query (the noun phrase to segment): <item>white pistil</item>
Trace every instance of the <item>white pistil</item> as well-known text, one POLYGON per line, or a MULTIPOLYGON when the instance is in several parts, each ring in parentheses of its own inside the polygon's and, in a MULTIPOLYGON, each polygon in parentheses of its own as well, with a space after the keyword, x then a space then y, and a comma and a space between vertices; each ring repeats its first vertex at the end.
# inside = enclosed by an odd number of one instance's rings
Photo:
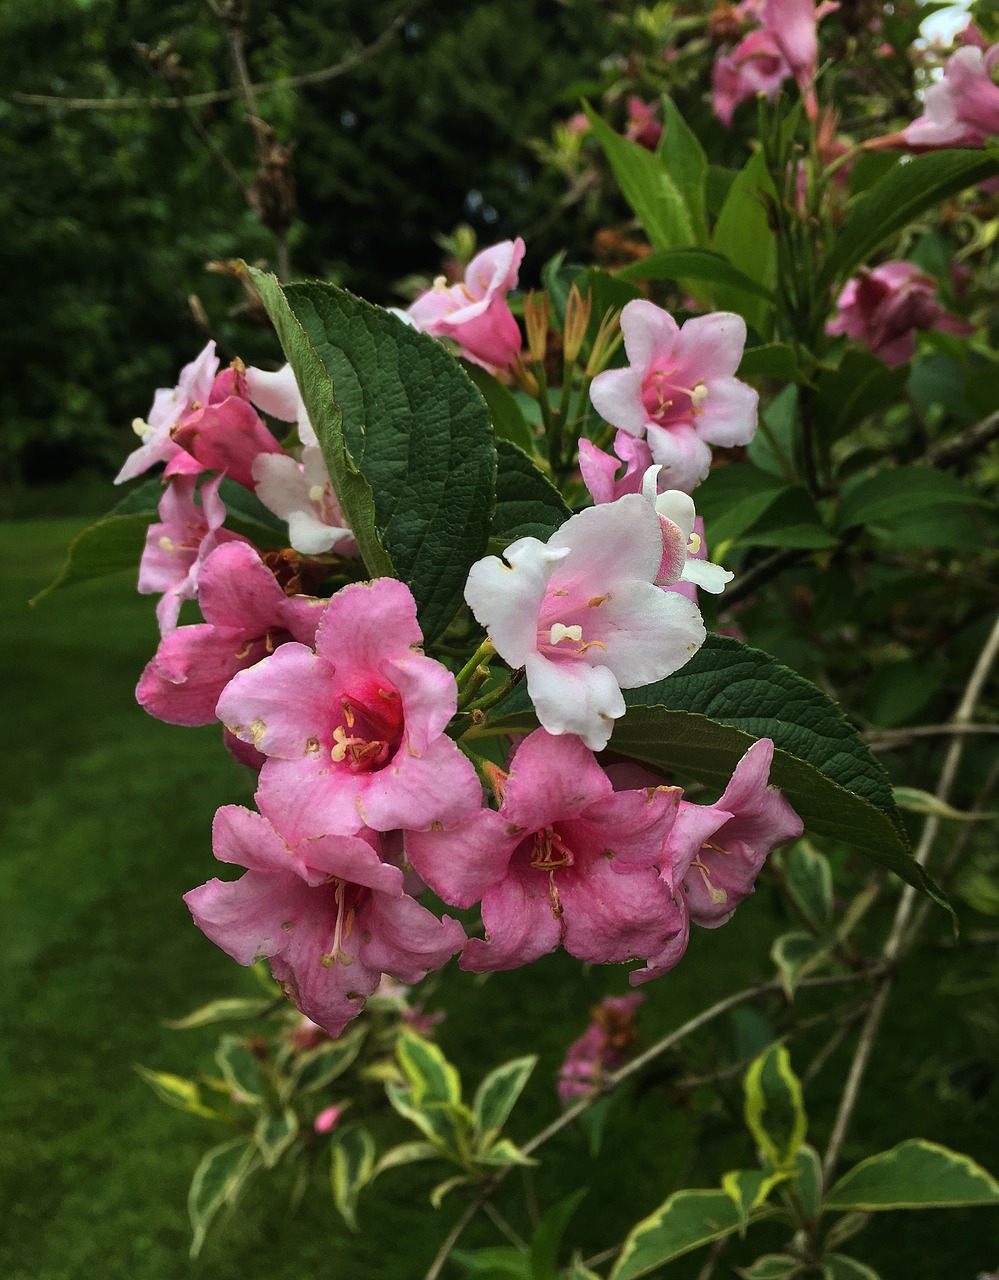
POLYGON ((568 639, 576 643, 582 643, 582 629, 581 625, 566 626, 560 623, 556 623, 551 626, 549 639, 551 644, 555 645, 564 639, 568 639))
POLYGON ((687 555, 696 556, 700 549, 702 540, 700 536, 696 533, 691 533, 690 537, 687 544, 687 555))
POLYGON ((132 428, 136 435, 144 442, 147 440, 153 429, 146 421, 141 418, 137 417, 132 421, 132 428))
POLYGON ((707 398, 708 394, 708 389, 705 383, 701 382, 696 385, 690 392, 691 399, 695 408, 698 408, 703 400, 707 398))

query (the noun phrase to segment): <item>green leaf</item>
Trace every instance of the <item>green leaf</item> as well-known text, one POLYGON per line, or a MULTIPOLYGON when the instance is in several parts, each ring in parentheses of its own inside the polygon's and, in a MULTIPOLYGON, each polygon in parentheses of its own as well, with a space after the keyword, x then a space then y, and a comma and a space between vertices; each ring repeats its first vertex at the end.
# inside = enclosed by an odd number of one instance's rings
POLYGON ((356 1126, 339 1134, 331 1145, 331 1183, 334 1203, 350 1229, 357 1232, 356 1207, 360 1191, 371 1179, 375 1165, 376 1147, 374 1140, 368 1131, 356 1126))
MULTIPOLYGON (((776 280, 777 251, 774 233, 770 229, 765 199, 777 197, 762 152, 757 152, 732 182, 716 222, 711 247, 728 259, 732 266, 766 289, 772 290, 776 280)), ((750 299, 742 289, 732 290, 723 286, 716 289, 715 300, 718 309, 736 311, 766 341, 773 331, 774 305, 761 298, 750 299)))
POLYGON ((240 1137, 217 1146, 205 1153, 194 1174, 188 1196, 188 1209, 193 1231, 193 1237, 190 1252, 192 1258, 197 1257, 202 1247, 210 1225, 223 1206, 234 1204, 244 1189, 249 1179, 259 1168, 259 1159, 249 1139, 240 1137))
POLYGON ((727 1172, 722 1176, 722 1188, 732 1201, 739 1214, 740 1229, 743 1235, 749 1223, 752 1212, 764 1204, 773 1188, 786 1179, 788 1173, 754 1169, 727 1172))
POLYGON ((228 998, 213 1001, 200 1007, 184 1017, 176 1020, 166 1020, 166 1024, 170 1029, 179 1030, 193 1029, 226 1021, 254 1019, 261 1016, 272 1007, 272 1000, 240 998, 228 998))
POLYGON ((834 1253, 826 1256, 822 1261, 822 1274, 823 1280, 880 1280, 879 1274, 871 1268, 857 1260, 841 1254, 834 1253))
POLYGON ((734 266, 721 254, 706 249, 686 248, 655 252, 615 272, 615 279, 625 281, 666 279, 676 281, 684 280, 705 281, 743 292, 753 297, 773 301, 772 291, 734 266))
MULTIPOLYGON (((815 686, 768 655, 726 637, 710 636, 690 662, 666 680, 624 693, 628 713, 614 725, 613 749, 659 768, 721 788, 726 785, 739 759, 756 738, 769 737, 776 743, 770 782, 781 788, 810 831, 857 848, 945 906, 947 901, 913 859, 885 770, 835 704, 815 686)), ((536 723, 526 688, 517 688, 492 714, 487 731, 528 732, 536 723)))
POLYGON ((756 1259, 749 1267, 736 1269, 743 1280, 792 1280, 801 1273, 803 1265, 801 1259, 787 1254, 766 1254, 756 1259))
POLYGON ((776 1171, 794 1169, 798 1151, 804 1141, 807 1125, 800 1082, 791 1067, 789 1055, 784 1045, 776 1045, 767 1050, 750 1065, 744 1081, 746 1122, 758 1147, 776 1171))
POLYGON ((346 1070, 356 1059, 363 1045, 367 1032, 366 1027, 360 1026, 352 1031, 301 1055, 298 1059, 290 1083, 290 1096, 296 1095, 300 1096, 326 1087, 346 1070))
POLYGON ((288 527, 286 522, 272 513, 255 494, 228 477, 223 477, 218 491, 226 509, 225 527, 247 537, 258 547, 266 549, 281 549, 289 546, 288 527))
POLYGON ((537 1057, 532 1055, 508 1061, 495 1069, 483 1080, 476 1093, 473 1105, 476 1133, 481 1145, 489 1144, 505 1123, 525 1086, 537 1062, 537 1057))
POLYGON ((126 570, 135 572, 144 548, 147 530, 153 515, 135 513, 107 517, 81 531, 68 545, 66 559, 55 579, 32 598, 29 604, 33 607, 57 589, 79 582, 102 577, 126 570))
POLYGON ((738 1211, 731 1198, 723 1190, 684 1190, 672 1194, 653 1214, 636 1224, 626 1239, 610 1280, 633 1280, 694 1249, 737 1231, 740 1225, 738 1211))
POLYGON ((881 246, 923 213, 937 206, 947 197, 996 175, 997 163, 981 151, 953 149, 913 157, 891 169, 852 205, 837 231, 831 251, 819 275, 817 286, 819 293, 849 275, 881 246))
POLYGON ((532 1235, 530 1243, 530 1280, 555 1280, 558 1272, 558 1256, 564 1235, 572 1216, 587 1193, 587 1188, 582 1188, 567 1196, 546 1213, 532 1235))
POLYGON ((287 360, 292 366, 300 392, 320 443, 332 484, 368 571, 373 576, 392 576, 395 572, 392 561, 381 540, 376 524, 375 503, 371 485, 348 450, 342 410, 335 398, 332 372, 314 345, 321 342, 321 322, 313 323, 313 333, 308 333, 275 277, 252 268, 247 268, 271 319, 287 360))
POLYGON ((559 492, 529 457, 512 443, 500 439, 497 443, 498 465, 496 487, 496 506, 491 529, 491 540, 501 552, 517 538, 531 536, 545 542, 569 516, 570 512, 559 492))
POLYGON ((809 925, 818 930, 824 929, 830 921, 832 909, 832 875, 828 860, 806 840, 798 840, 785 854, 783 860, 784 883, 793 901, 809 925))
POLYGON ((690 212, 677 186, 659 159, 646 149, 616 133, 589 105, 583 104, 595 137, 605 153, 624 198, 635 213, 654 248, 667 249, 694 245, 696 238, 690 212))
POLYGON ((223 1036, 219 1043, 214 1056, 226 1081, 236 1096, 237 1101, 258 1101, 262 1099, 266 1091, 259 1069, 257 1060, 245 1041, 233 1036, 223 1036))
POLYGON ((871 1214, 856 1211, 843 1214, 833 1222, 825 1233, 824 1244, 827 1249, 832 1249, 857 1235, 869 1223, 871 1214))
POLYGON ((200 1090, 196 1082, 173 1074, 153 1071, 137 1063, 135 1069, 162 1101, 182 1111, 208 1118, 215 1119, 219 1118, 219 1113, 205 1105, 201 1100, 200 1090))
POLYGON ((397 1145, 391 1148, 380 1157, 371 1174, 371 1180, 392 1169, 429 1159, 439 1159, 441 1155, 438 1147, 428 1142, 414 1141, 397 1145))
POLYGON ((999 813, 982 811, 970 812, 961 811, 944 802, 934 795, 918 788, 897 786, 892 789, 897 806, 907 811, 931 815, 942 818, 961 821, 976 821, 996 818, 999 813))
POLYGON ((473 1123, 471 1113, 465 1108, 455 1104, 426 1104, 422 1107, 414 1106, 410 1091, 391 1081, 387 1081, 385 1087, 391 1104, 398 1113, 415 1125, 426 1138, 451 1159, 460 1161, 464 1159, 468 1143, 467 1139, 473 1123))
POLYGON ((767 377, 782 381, 795 382, 806 381, 798 366, 795 354, 792 348, 782 343, 768 343, 747 348, 744 353, 736 375, 741 378, 767 377))
POLYGON ((297 1114, 290 1108, 286 1108, 279 1114, 262 1114, 254 1129, 254 1139, 263 1159, 264 1166, 269 1169, 274 1168, 282 1156, 293 1143, 299 1132, 299 1122, 297 1114))
POLYGON ((779 936, 771 946, 770 955, 776 967, 781 985, 789 1000, 793 1000, 794 994, 802 979, 813 974, 819 969, 828 965, 830 958, 830 950, 834 943, 834 939, 823 939, 802 931, 794 931, 779 936))
POLYGON ((534 1159, 526 1155, 517 1145, 507 1138, 501 1138, 483 1153, 478 1154, 475 1158, 477 1163, 491 1167, 522 1166, 531 1166, 537 1163, 534 1159))
POLYGON ((461 1083, 457 1070, 446 1058, 438 1046, 409 1030, 404 1030, 397 1043, 397 1056, 400 1064, 411 1085, 411 1104, 418 1109, 426 1103, 459 1103, 461 1098, 461 1083))
POLYGON ((901 516, 909 517, 920 508, 934 508, 954 504, 963 506, 988 505, 954 476, 931 468, 913 465, 885 469, 868 478, 863 478, 845 487, 837 516, 837 527, 843 529, 880 521, 889 521, 901 516))
POLYGON ((566 1280, 601 1280, 601 1277, 595 1272, 585 1266, 578 1252, 573 1255, 566 1273, 566 1280))
POLYGON ((529 1257, 526 1252, 512 1247, 501 1246, 476 1250, 455 1250, 451 1255, 454 1261, 466 1269, 469 1274, 481 1280, 531 1280, 529 1257))
POLYGON ((750 465, 733 464, 712 469, 707 479, 698 489, 697 510, 705 522, 706 537, 709 549, 720 554, 725 545, 737 540, 761 518, 788 487, 786 481, 750 465))
POLYGON ((830 534, 823 525, 822 517, 814 501, 803 486, 792 486, 784 489, 759 518, 739 539, 743 544, 808 549, 823 549, 838 546, 838 539, 830 534))
POLYGON ((696 242, 703 243, 707 240, 707 223, 705 194, 708 160, 697 137, 686 123, 669 94, 664 93, 662 97, 663 119, 663 133, 655 153, 677 187, 689 211, 696 242))
POLYGON ((903 394, 908 374, 906 365, 892 368, 868 352, 849 347, 837 369, 823 370, 817 378, 816 421, 820 438, 825 447, 859 425, 868 417, 897 403, 903 394))
POLYGON ((999 1205, 999 1184, 993 1176, 971 1159, 940 1145, 920 1139, 909 1139, 888 1150, 862 1161, 842 1177, 827 1195, 825 1205, 827 1209, 855 1209, 869 1211, 908 1208, 936 1208, 982 1205, 999 1205))
MULTIPOLYGON (((301 335, 295 334, 293 345, 305 373, 312 372, 320 418, 313 417, 308 384, 287 349, 342 504, 339 483, 348 480, 355 497, 355 468, 371 488, 378 546, 371 546, 367 498, 361 502, 365 541, 357 539, 369 571, 381 574, 392 571, 412 589, 425 637, 430 640, 442 632, 461 605, 468 569, 484 552, 494 502, 496 455, 490 421, 483 399, 462 369, 439 342, 407 326, 395 316, 329 284, 288 285, 283 292, 294 319, 306 335, 309 354, 303 358, 301 335)), ((350 509, 343 508, 357 537, 350 509)))
POLYGON ((821 1212, 823 1181, 821 1159, 814 1147, 803 1142, 798 1151, 796 1157, 796 1172, 794 1180, 794 1188, 795 1194, 812 1223, 817 1221, 821 1212))
POLYGON ((462 367, 479 391, 486 403, 497 441, 508 441, 528 454, 534 453, 535 444, 534 435, 515 397, 507 387, 481 366, 462 360, 462 367))
POLYGON ((460 1174, 451 1177, 437 1184, 432 1190, 429 1197, 431 1205, 435 1210, 439 1210, 445 1197, 452 1191, 473 1181, 468 1175, 460 1174))

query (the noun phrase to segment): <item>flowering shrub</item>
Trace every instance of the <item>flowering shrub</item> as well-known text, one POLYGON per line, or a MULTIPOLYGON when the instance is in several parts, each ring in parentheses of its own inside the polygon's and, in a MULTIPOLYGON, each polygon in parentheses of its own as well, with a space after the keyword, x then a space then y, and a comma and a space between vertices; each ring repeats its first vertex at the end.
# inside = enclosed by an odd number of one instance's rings
MULTIPOLYGON (((873 983, 856 1069, 861 1075, 918 895, 947 904, 910 842, 888 775, 830 695, 745 638, 736 606, 784 568, 861 574, 869 540, 887 542, 904 514, 976 507, 976 494, 926 457, 895 466, 856 431, 874 405, 894 409, 921 341, 973 339, 960 358, 985 361, 981 317, 954 313, 935 297, 939 282, 907 257, 875 261, 944 200, 997 174, 990 113, 995 46, 958 49, 926 98, 927 117, 890 136, 836 138, 835 83, 819 77, 820 42, 838 31, 833 5, 744 1, 712 56, 713 110, 728 125, 760 93, 761 142, 737 173, 714 164, 668 93, 659 123, 644 97, 631 93, 622 133, 590 107, 571 135, 599 149, 648 242, 620 269, 548 264, 540 291, 516 297, 526 249, 520 237, 481 249, 456 284, 442 278, 395 315, 323 282, 284 284, 260 269, 242 268, 276 330, 275 370, 219 366, 211 343, 156 400, 119 480, 166 465, 73 548, 74 561, 125 558, 122 519, 148 524, 138 589, 158 594, 162 639, 137 687, 143 708, 176 725, 220 723, 223 744, 255 774, 255 809, 223 803, 212 830, 215 860, 245 869, 237 880, 213 878, 185 895, 196 926, 244 967, 264 962, 298 1015, 280 1014, 282 1049, 268 1048, 269 1089, 233 1089, 233 1104, 260 1103, 253 1131, 208 1152, 191 1189, 196 1241, 252 1176, 320 1140, 330 1142, 335 1202, 353 1226, 360 1192, 383 1172, 423 1159, 451 1166, 431 1200, 470 1186, 475 1198, 428 1274, 437 1276, 466 1221, 545 1140, 705 1021, 759 994, 873 983), (565 1112, 536 1139, 517 1145, 503 1130, 535 1062, 519 1058, 490 1069, 469 1106, 455 1069, 401 996, 386 1030, 384 999, 456 960, 462 971, 503 973, 563 951, 593 965, 626 965, 650 1006, 687 950, 691 924, 718 929, 749 896, 767 864, 805 926, 775 940, 773 982, 727 999, 629 1061, 638 996, 605 999, 590 1030, 572 1045, 558 1085, 565 1112), (906 884, 879 960, 864 959, 855 933, 872 897, 867 888, 837 917, 830 856, 857 852, 906 884), (405 1140, 381 1147, 370 1129, 370 1076, 347 1085, 363 1042, 379 1045, 377 1072, 405 1140), (299 1108, 303 1075, 320 1052, 327 1060, 314 1077, 337 1091, 299 1108), (892 146, 935 153, 877 161, 892 146)), ((874 1274, 836 1249, 853 1228, 821 1215, 999 1202, 999 1183, 968 1158, 916 1137, 834 1175, 855 1095, 847 1091, 824 1161, 809 1143, 802 1084, 780 1035, 743 1061, 746 1122, 760 1166, 726 1173, 717 1186, 678 1190, 633 1228, 618 1253, 612 1280, 646 1275, 691 1249, 775 1220, 790 1234, 786 1252, 761 1256, 743 1275, 848 1277, 874 1274)), ((707 45, 678 29, 658 69, 689 57, 707 86, 707 45)), ((175 1084, 170 1099, 197 1111, 197 1092, 175 1084)), ((525 1275, 527 1250, 514 1246, 504 1264, 525 1275)))

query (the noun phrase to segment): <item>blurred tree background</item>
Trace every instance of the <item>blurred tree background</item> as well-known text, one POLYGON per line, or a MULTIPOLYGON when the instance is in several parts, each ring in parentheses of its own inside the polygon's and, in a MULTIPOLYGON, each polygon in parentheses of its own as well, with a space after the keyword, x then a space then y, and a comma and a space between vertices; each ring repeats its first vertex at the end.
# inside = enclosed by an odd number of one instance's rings
MULTIPOLYGON (((255 136, 241 98, 198 105, 198 96, 231 90, 231 62, 218 5, 204 0, 35 0, 0 11, 0 77, 9 90, 0 105, 4 182, 0 203, 5 228, 0 267, 10 295, 0 325, 9 372, 0 389, 0 476, 19 510, 38 510, 39 486, 90 472, 99 491, 132 443, 129 422, 147 411, 155 386, 168 385, 209 336, 249 360, 274 358, 274 343, 243 309, 238 283, 206 265, 241 257, 275 266, 273 239, 197 131, 202 130, 247 187, 258 168, 255 136), (128 103, 178 95, 195 99, 189 110, 128 103), (82 108, 73 99, 118 99, 116 109, 82 108), (27 102, 28 94, 70 100, 67 104, 27 102)), ((256 96, 260 114, 282 145, 292 146, 298 210, 289 238, 293 274, 335 280, 375 302, 395 302, 392 284, 413 271, 436 272, 441 255, 432 237, 465 220, 484 244, 521 233, 529 240, 528 278, 558 248, 574 249, 573 228, 557 217, 562 183, 539 166, 526 140, 550 131, 552 113, 570 114, 614 44, 613 13, 597 0, 517 0, 403 4, 403 0, 316 0, 310 4, 251 0, 245 12, 246 60, 252 81, 270 87, 256 96), (340 76, 298 88, 286 87, 290 78, 343 63, 377 41, 378 48, 340 76)))

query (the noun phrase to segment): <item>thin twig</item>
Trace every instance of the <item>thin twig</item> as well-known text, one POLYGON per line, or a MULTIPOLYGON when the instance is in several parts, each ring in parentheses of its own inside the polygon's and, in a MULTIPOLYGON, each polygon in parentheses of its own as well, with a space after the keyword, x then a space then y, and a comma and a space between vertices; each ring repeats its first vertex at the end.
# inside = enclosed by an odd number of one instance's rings
POLYGON ((970 455, 978 452, 999 435, 999 410, 961 432, 949 440, 930 449, 920 460, 931 466, 940 467, 950 466, 970 455))
MULTIPOLYGON (((12 92, 9 99, 22 105, 61 108, 71 110, 91 110, 106 111, 156 109, 182 109, 185 103, 193 108, 234 101, 244 96, 242 89, 228 89, 189 95, 185 98, 175 97, 154 97, 86 98, 12 92)), ((252 83, 250 87, 256 96, 284 90, 293 90, 330 81, 348 73, 369 59, 377 55, 406 24, 424 0, 412 0, 374 41, 348 57, 330 66, 285 79, 252 83)))
POLYGON ((797 549, 781 549, 741 574, 726 590, 721 600, 721 607, 726 608, 743 600, 786 569, 798 563, 806 557, 807 553, 797 549))
POLYGON ((863 735, 871 750, 890 749, 908 744, 911 740, 922 737, 966 735, 999 735, 999 725, 991 724, 937 724, 880 730, 871 730, 863 735))
POLYGON ((526 1242, 517 1232, 489 1199, 483 1202, 483 1210, 500 1232, 515 1248, 526 1252, 529 1247, 526 1242))
MULTIPOLYGON (((914 930, 907 929, 916 901, 916 889, 907 885, 899 902, 890 932, 882 952, 883 961, 890 967, 882 978, 859 1037, 823 1162, 823 1185, 829 1186, 859 1095, 862 1083, 892 985, 895 965, 914 937, 914 930)), ((999 617, 997 617, 988 640, 973 671, 954 716, 954 724, 959 727, 969 723, 999 650, 999 617)), ((959 732, 952 737, 941 772, 935 797, 944 804, 948 802, 966 740, 959 732)), ((940 825, 939 815, 931 814, 926 819, 915 855, 916 862, 921 866, 925 865, 940 825)))

